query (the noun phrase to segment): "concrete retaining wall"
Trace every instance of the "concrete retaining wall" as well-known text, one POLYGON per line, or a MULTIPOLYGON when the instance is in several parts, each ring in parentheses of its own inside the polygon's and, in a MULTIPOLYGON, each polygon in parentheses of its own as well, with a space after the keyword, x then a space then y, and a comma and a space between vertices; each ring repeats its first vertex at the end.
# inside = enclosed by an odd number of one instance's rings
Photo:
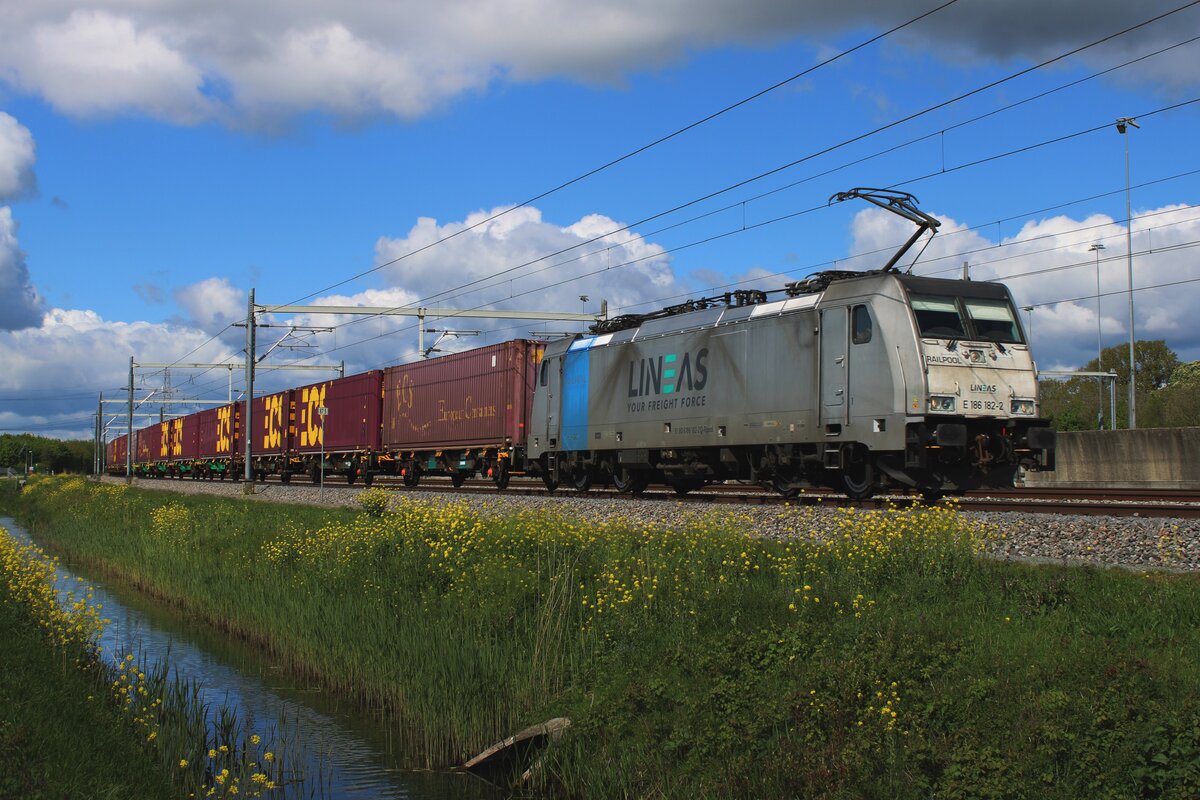
POLYGON ((1026 486, 1092 486, 1118 488, 1154 487, 1200 489, 1200 427, 1105 431, 1060 432, 1057 438, 1056 471, 1047 473, 1028 473, 1025 480, 1026 486))

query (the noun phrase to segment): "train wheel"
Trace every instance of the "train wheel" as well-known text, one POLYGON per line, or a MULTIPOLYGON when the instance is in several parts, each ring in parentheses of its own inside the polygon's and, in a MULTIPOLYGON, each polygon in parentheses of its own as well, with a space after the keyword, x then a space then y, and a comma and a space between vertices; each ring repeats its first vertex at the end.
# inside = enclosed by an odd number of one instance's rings
POLYGON ((460 488, 464 483, 466 479, 466 474, 459 471, 455 471, 451 473, 451 482, 454 488, 460 488))
POLYGON ((791 481, 782 476, 776 475, 772 480, 771 487, 780 495, 786 499, 790 499, 796 497, 799 493, 798 489, 791 485, 791 481))
POLYGON ((406 487, 413 488, 417 487, 419 483, 420 477, 419 471, 411 463, 404 469, 403 479, 403 483, 406 487))
POLYGON ((352 468, 345 472, 345 476, 347 481, 347 485, 353 485, 356 479, 356 471, 352 468))
POLYGON ((502 491, 508 486, 510 477, 508 463, 507 459, 497 462, 493 468, 492 478, 498 491, 502 491))
POLYGON ((921 494, 923 501, 929 504, 937 503, 949 494, 951 490, 946 489, 947 481, 945 476, 939 472, 931 471, 920 484, 919 490, 921 494))
POLYGON ((624 467, 620 467, 617 471, 613 473, 613 484, 617 491, 621 493, 627 492, 635 495, 643 493, 648 485, 648 480, 643 476, 624 467))
POLYGON ((365 472, 362 477, 364 486, 368 488, 372 486, 374 477, 373 473, 369 472, 365 472))
POLYGON ((572 476, 572 484, 575 489, 582 493, 588 492, 592 486, 593 482, 593 474, 591 469, 585 466, 573 471, 572 476))
POLYGON ((688 479, 684 478, 675 480, 670 484, 676 495, 681 497, 686 495, 693 491, 703 488, 706 482, 702 479, 688 479))
POLYGON ((310 468, 309 473, 310 480, 314 484, 319 484, 321 481, 322 472, 319 464, 314 463, 310 468))
POLYGON ((848 497, 855 500, 869 498, 877 491, 878 487, 868 453, 862 447, 858 447, 848 454, 849 458, 844 462, 841 475, 841 487, 848 497))
POLYGON ((280 474, 280 480, 282 484, 289 484, 291 479, 291 472, 284 472, 280 474))

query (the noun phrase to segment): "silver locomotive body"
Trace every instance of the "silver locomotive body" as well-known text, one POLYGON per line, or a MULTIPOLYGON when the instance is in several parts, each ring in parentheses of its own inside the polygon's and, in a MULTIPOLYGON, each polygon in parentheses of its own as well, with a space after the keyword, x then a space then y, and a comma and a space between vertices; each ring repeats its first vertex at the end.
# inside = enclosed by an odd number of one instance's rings
POLYGON ((737 292, 722 304, 652 318, 612 332, 555 341, 547 346, 534 395, 528 453, 548 481, 585 489, 598 479, 636 492, 650 483, 667 483, 682 493, 715 481, 740 480, 771 486, 786 494, 805 486, 824 485, 861 497, 892 484, 933 495, 985 486, 1011 486, 1018 468, 1052 469, 1055 433, 1040 419, 1035 368, 1008 290, 1002 284, 913 277, 885 270, 871 273, 833 273, 789 286, 785 298, 768 302, 763 292, 737 292))

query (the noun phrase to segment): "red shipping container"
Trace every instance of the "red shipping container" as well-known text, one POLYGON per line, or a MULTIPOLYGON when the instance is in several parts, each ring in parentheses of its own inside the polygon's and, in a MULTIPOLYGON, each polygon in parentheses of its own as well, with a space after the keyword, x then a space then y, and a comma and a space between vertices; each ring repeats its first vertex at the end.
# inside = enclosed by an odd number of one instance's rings
POLYGON ((198 435, 200 414, 205 412, 198 412, 171 421, 170 460, 175 461, 192 461, 198 457, 198 435))
POLYGON ((291 398, 295 390, 289 389, 277 393, 255 398, 253 404, 251 447, 253 456, 280 455, 288 453, 294 446, 292 442, 295 432, 294 406, 291 398))
MULTIPOLYGON (((228 452, 218 452, 218 440, 223 429, 224 419, 231 419, 229 411, 233 406, 226 406, 203 410, 197 414, 197 452, 199 458, 214 459, 220 456, 228 455, 228 452)), ((230 449, 227 435, 226 440, 226 450, 230 449)))
POLYGON ((531 340, 513 340, 499 344, 386 369, 384 373, 384 412, 383 445, 388 450, 419 450, 512 444, 518 447, 526 442, 534 384, 544 345, 531 340))
POLYGON ((343 453, 380 450, 380 420, 382 409, 382 391, 383 371, 377 370, 297 388, 293 391, 295 430, 292 446, 298 453, 320 453, 323 441, 325 453, 343 453), (323 421, 317 410, 323 406, 329 410, 323 421))
POLYGON ((160 460, 157 454, 161 451, 162 436, 161 425, 155 424, 134 432, 135 440, 134 463, 145 463, 160 460))
POLYGON ((126 463, 128 435, 122 435, 109 442, 106 446, 106 464, 109 471, 117 471, 124 472, 126 463))
POLYGON ((210 459, 223 459, 244 454, 241 445, 239 425, 243 403, 234 404, 206 410, 199 412, 197 426, 197 453, 199 458, 210 459))
POLYGON ((150 461, 164 462, 169 460, 171 448, 171 422, 163 422, 152 426, 151 440, 150 444, 151 452, 150 461))

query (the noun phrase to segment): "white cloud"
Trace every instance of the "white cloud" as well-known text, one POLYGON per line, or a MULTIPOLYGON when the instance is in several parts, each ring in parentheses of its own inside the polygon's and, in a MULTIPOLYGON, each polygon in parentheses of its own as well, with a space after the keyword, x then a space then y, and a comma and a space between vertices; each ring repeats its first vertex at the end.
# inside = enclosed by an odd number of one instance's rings
MULTIPOLYGON (((628 231, 605 236, 623 225, 602 215, 589 215, 565 226, 546 222, 537 208, 523 206, 470 230, 466 229, 506 209, 474 212, 464 220, 440 224, 432 218, 421 218, 403 238, 381 237, 376 244, 376 259, 385 288, 370 289, 351 295, 330 295, 311 301, 313 305, 446 308, 462 310, 485 308, 597 314, 604 299, 612 316, 637 305, 640 311, 677 301, 687 290, 675 276, 663 248, 628 231), (446 242, 414 256, 404 256, 447 236, 446 242), (543 253, 565 251, 553 259, 537 260, 543 253)), ((328 363, 346 359, 348 373, 415 359, 418 353, 418 320, 413 316, 360 317, 311 313, 273 316, 271 321, 337 329, 312 337, 318 348, 313 360, 328 363)), ((438 348, 446 353, 507 339, 528 337, 533 332, 582 331, 586 323, 575 321, 508 320, 471 317, 437 317, 430 313, 425 319, 426 328, 481 332, 479 336, 446 339, 438 348)), ((426 334, 424 346, 429 347, 438 334, 426 334)), ((272 338, 260 333, 260 343, 272 338)), ((294 355, 311 355, 302 349, 294 355)))
POLYGON ((80 116, 94 116, 132 109, 175 122, 192 123, 211 115, 211 101, 202 94, 203 75, 199 67, 167 40, 174 38, 187 39, 188 32, 175 26, 161 27, 110 12, 75 10, 65 19, 39 20, 18 35, 6 37, 7 72, 15 76, 16 84, 40 95, 65 113, 80 116))
POLYGON ((10 115, 0 111, 0 202, 10 202, 36 193, 36 178, 34 170, 34 164, 36 160, 36 148, 31 132, 10 115))
POLYGON ((173 296, 176 303, 184 313, 186 324, 214 335, 219 333, 231 323, 246 319, 246 292, 235 287, 225 278, 213 277, 175 290, 173 296))
POLYGON ((24 254, 21 250, 16 235, 16 226, 9 207, 0 207, 0 330, 15 330, 38 325, 42 318, 42 301, 31 282, 24 254))
MULTIPOLYGON (((969 261, 973 280, 1000 280, 1008 285, 1018 306, 1034 306, 1032 322, 1034 354, 1043 368, 1077 368, 1095 357, 1097 325, 1096 294, 1096 252, 1088 249, 1095 243, 1103 244, 1099 262, 1101 303, 1100 316, 1103 348, 1128 341, 1128 267, 1125 226, 1102 214, 1076 220, 1062 215, 1028 222, 1014 235, 995 242, 944 216, 941 231, 914 270, 915 274, 959 278, 963 261, 969 261)), ((1133 229, 1135 333, 1139 339, 1163 339, 1184 360, 1200 359, 1200 320, 1194 310, 1200 302, 1200 269, 1196 246, 1200 241, 1200 209, 1181 206, 1135 211, 1133 229)), ((880 255, 864 256, 851 262, 854 269, 878 268, 912 230, 912 226, 886 212, 872 209, 857 213, 853 224, 854 252, 882 251, 880 255)), ((900 263, 906 268, 912 254, 900 263)))
POLYGON ((343 24, 335 23, 302 30, 288 30, 254 60, 230 65, 229 72, 236 104, 260 116, 273 110, 318 109, 349 117, 378 110, 411 119, 427 112, 439 99, 485 85, 491 70, 483 65, 458 64, 439 69, 437 55, 389 49, 354 33, 343 24))
POLYGON ((588 215, 566 226, 546 222, 537 208, 522 206, 480 225, 483 220, 503 212, 503 208, 473 213, 464 220, 440 225, 435 219, 421 218, 404 238, 381 238, 376 245, 376 262, 382 264, 398 260, 382 269, 388 282, 414 292, 431 303, 461 308, 496 305, 508 308, 571 312, 581 311, 580 295, 588 295, 591 311, 602 297, 609 302, 610 311, 674 294, 679 288, 666 251, 629 230, 610 234, 624 225, 603 215, 588 215), (444 243, 420 253, 415 252, 443 238, 444 243), (548 252, 560 255, 543 259, 548 252))
MULTIPOLYGON (((930 10, 921 0, 883 4, 867 0, 832 3, 801 3, 778 0, 674 0, 580 4, 571 0, 449 0, 442 2, 347 0, 336 5, 271 0, 252 3, 228 0, 199 3, 140 3, 127 0, 95 0, 84 8, 74 0, 4 1, 6 25, 0 32, 0 77, 69 113, 84 116, 137 112, 180 123, 221 117, 239 122, 318 109, 353 118, 381 113, 412 117, 496 80, 530 81, 553 77, 615 83, 633 70, 660 65, 708 47, 769 42, 800 36, 814 40, 866 26, 881 29, 930 10)), ((1047 5, 1033 0, 962 4, 938 13, 899 35, 910 46, 969 60, 1035 59, 1112 32, 1167 8, 1160 2, 1134 4, 1092 0, 1047 5)), ((1153 79, 1178 85, 1195 81, 1186 52, 1139 67, 1153 79)), ((1178 25, 1166 24, 1135 32, 1111 46, 1136 53, 1149 43, 1166 43, 1178 25)))
MULTIPOLYGON (((0 429, 35 429, 48 435, 87 436, 91 428, 90 415, 96 408, 96 396, 79 398, 79 394, 103 391, 111 399, 127 382, 130 355, 144 361, 173 361, 187 356, 188 360, 219 361, 237 357, 229 348, 209 338, 206 332, 178 325, 142 322, 112 322, 88 310, 53 309, 46 313, 42 325, 21 330, 0 332, 0 362, 6 366, 0 373, 0 391, 9 396, 46 396, 39 403, 0 406, 0 429), (46 430, 50 425, 62 425, 58 431, 46 430)), ((224 395, 223 376, 218 376, 208 395, 224 395)))

